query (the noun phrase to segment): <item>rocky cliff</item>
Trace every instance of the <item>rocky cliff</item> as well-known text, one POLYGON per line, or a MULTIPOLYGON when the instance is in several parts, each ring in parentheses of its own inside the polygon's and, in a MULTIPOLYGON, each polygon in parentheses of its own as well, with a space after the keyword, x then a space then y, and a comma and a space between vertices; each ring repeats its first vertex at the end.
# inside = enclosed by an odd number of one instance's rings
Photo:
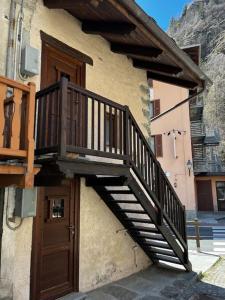
POLYGON ((168 33, 177 43, 181 47, 199 44, 201 44, 201 66, 203 70, 213 82, 212 86, 208 85, 204 95, 204 102, 205 106, 204 111, 204 121, 207 127, 210 129, 218 128, 221 136, 221 142, 218 150, 222 159, 225 160, 225 79, 225 0, 193 0, 190 4, 185 7, 181 16, 177 19, 172 18, 168 32, 168 33))

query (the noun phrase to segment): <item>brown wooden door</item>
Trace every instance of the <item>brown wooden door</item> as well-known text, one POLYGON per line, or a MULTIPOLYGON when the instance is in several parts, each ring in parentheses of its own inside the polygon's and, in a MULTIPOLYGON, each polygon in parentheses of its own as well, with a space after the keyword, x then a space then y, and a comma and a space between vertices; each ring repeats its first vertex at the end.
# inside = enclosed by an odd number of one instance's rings
POLYGON ((61 186, 39 188, 37 215, 34 222, 33 249, 32 262, 32 290, 31 295, 33 300, 51 300, 56 299, 60 296, 78 290, 78 244, 79 230, 78 226, 79 216, 79 178, 74 181, 65 180, 61 186))
POLYGON ((196 181, 197 193, 198 210, 201 211, 212 211, 214 210, 213 205, 213 198, 212 191, 211 180, 202 180, 200 181, 196 181))
MULTIPOLYGON (((66 77, 69 81, 81 87, 85 87, 85 63, 77 60, 73 57, 62 51, 58 50, 46 43, 43 44, 42 59, 42 68, 41 87, 43 88, 47 87, 52 84, 59 81, 62 77, 66 77)), ((66 141, 69 146, 86 146, 86 139, 85 108, 86 103, 84 97, 80 96, 80 97, 76 94, 70 89, 68 89, 67 114, 67 136, 66 141)), ((47 106, 44 111, 50 111, 47 106)), ((48 105, 50 105, 48 101, 48 105)))

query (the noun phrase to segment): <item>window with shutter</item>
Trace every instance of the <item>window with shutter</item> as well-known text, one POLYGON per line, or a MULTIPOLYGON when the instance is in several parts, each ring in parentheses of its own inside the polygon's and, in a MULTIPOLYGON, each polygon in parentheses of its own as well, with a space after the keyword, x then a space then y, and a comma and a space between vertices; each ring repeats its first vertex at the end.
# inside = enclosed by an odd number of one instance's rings
POLYGON ((162 140, 162 136, 160 133, 159 135, 155 135, 155 153, 157 157, 162 157, 163 155, 162 140))
POLYGON ((154 117, 160 114, 160 99, 156 99, 158 100, 154 100, 154 117))
POLYGON ((150 106, 150 116, 151 118, 155 117, 160 114, 160 99, 156 99, 156 100, 151 101, 150 106))

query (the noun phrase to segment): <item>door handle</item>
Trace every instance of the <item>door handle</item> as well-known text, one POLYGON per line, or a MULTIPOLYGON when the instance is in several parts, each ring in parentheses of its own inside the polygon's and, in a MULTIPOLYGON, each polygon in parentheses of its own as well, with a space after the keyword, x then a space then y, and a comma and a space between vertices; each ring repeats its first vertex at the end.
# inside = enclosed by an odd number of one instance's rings
POLYGON ((75 226, 71 225, 66 227, 70 230, 70 231, 72 235, 75 235, 75 226))

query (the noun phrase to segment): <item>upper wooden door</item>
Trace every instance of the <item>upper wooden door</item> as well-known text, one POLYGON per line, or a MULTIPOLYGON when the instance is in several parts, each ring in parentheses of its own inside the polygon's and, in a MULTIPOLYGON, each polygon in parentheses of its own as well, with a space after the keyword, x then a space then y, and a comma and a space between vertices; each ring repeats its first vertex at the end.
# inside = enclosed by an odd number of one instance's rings
POLYGON ((200 181, 196 181, 197 193, 198 210, 201 211, 212 211, 214 210, 213 205, 213 198, 212 191, 211 180, 198 180, 200 181))
POLYGON ((62 51, 60 51, 46 43, 44 43, 43 46, 42 57, 41 88, 46 87, 60 80, 62 76, 68 77, 68 80, 82 87, 85 87, 85 63, 79 61, 67 54, 62 51))
POLYGON ((74 181, 65 180, 61 186, 47 187, 39 188, 37 215, 35 219, 33 247, 32 273, 32 300, 54 300, 61 296, 78 290, 78 249, 79 245, 78 241, 79 233, 78 223, 79 207, 79 178, 74 181))
MULTIPOLYGON (((47 87, 54 83, 60 81, 61 77, 66 77, 69 81, 81 87, 85 87, 85 63, 77 60, 73 57, 62 51, 60 51, 46 43, 43 44, 42 61, 42 69, 41 88, 47 87)), ((86 134, 87 130, 85 120, 85 109, 86 105, 85 98, 81 94, 78 98, 78 94, 74 93, 72 89, 67 89, 67 119, 66 142, 68 146, 76 146, 81 147, 86 145, 86 134)), ((47 105, 51 105, 51 101, 46 101, 45 108, 41 110, 45 112, 47 111, 51 112, 51 108, 47 105)), ((48 127, 46 131, 48 133, 48 127)))

